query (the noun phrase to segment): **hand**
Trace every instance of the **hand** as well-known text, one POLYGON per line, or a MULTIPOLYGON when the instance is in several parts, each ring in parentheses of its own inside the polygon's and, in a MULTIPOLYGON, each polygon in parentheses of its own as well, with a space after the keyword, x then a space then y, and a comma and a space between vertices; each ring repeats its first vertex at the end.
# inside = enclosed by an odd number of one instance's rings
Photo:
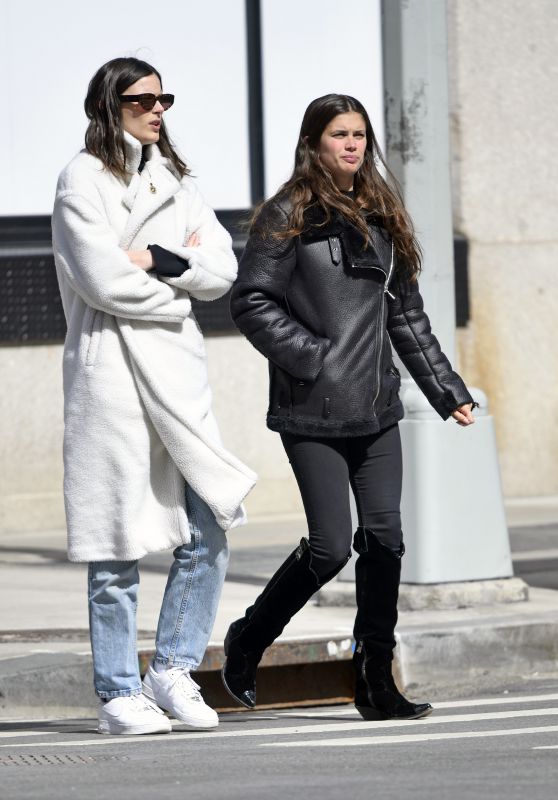
POLYGON ((198 247, 200 244, 200 239, 197 233, 193 232, 188 238, 185 245, 187 247, 198 247))
POLYGON ((475 422, 472 412, 473 404, 469 403, 460 406, 452 412, 451 416, 455 419, 458 424, 462 426, 467 426, 475 422))
POLYGON ((146 249, 147 250, 129 250, 125 251, 128 256, 130 261, 136 266, 145 271, 148 271, 154 268, 153 258, 150 250, 146 249))

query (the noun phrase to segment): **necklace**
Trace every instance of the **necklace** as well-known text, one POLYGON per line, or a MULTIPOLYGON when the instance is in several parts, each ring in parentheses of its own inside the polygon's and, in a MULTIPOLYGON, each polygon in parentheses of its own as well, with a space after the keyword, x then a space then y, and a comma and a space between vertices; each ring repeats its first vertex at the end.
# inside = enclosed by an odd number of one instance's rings
POLYGON ((155 186, 152 181, 151 172, 148 164, 146 161, 145 167, 148 173, 149 179, 149 189, 152 194, 156 194, 157 190, 156 186, 155 186))

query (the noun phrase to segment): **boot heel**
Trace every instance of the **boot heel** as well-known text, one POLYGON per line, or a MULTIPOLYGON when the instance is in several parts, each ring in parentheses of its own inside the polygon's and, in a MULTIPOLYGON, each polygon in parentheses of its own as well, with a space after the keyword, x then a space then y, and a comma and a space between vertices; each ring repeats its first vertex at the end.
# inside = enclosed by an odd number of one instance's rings
POLYGON ((359 706, 355 705, 355 707, 358 712, 365 721, 384 721, 390 718, 387 714, 371 706, 359 706))

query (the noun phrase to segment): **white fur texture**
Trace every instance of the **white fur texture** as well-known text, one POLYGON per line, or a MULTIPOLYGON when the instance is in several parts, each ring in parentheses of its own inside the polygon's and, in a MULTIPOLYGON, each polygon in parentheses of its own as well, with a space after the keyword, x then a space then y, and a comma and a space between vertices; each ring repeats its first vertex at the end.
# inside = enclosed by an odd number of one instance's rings
POLYGON ((246 520, 241 503, 256 481, 256 475, 223 447, 212 411, 203 337, 191 312, 190 295, 204 301, 221 297, 235 280, 237 267, 229 235, 203 200, 191 178, 177 179, 155 145, 148 147, 148 163, 140 175, 137 171, 141 154, 139 142, 125 134, 130 181, 119 180, 104 169, 97 159, 81 151, 60 174, 53 216, 53 245, 58 278, 68 326, 64 357, 65 433, 64 441, 65 491, 69 557, 73 561, 130 560, 190 541, 185 499, 185 480, 213 511, 220 526, 226 530, 246 520), (163 280, 132 265, 124 249, 144 249, 149 244, 158 244, 188 260, 190 267, 181 277, 163 280), (192 232, 199 234, 200 247, 190 248, 183 246, 192 232), (150 181, 156 186, 156 194, 150 193, 150 181))

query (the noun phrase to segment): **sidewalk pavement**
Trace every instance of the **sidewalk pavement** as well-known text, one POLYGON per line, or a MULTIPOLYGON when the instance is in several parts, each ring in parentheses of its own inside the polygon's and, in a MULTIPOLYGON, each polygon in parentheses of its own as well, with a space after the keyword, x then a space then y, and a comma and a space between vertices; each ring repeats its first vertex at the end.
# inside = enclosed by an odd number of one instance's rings
MULTIPOLYGON (((529 601, 464 608, 400 612, 397 666, 399 681, 411 695, 428 694, 428 698, 462 696, 485 687, 487 691, 505 687, 527 676, 554 680, 558 674, 558 523, 550 524, 546 515, 543 524, 510 528, 510 537, 516 569, 530 582, 529 601)), ((95 702, 91 684, 91 664, 87 628, 86 565, 70 564, 66 559, 64 530, 32 532, 0 532, 0 713, 2 717, 53 715, 68 716, 91 715, 95 702)), ((264 657, 268 682, 261 695, 266 704, 340 699, 350 700, 350 662, 354 608, 308 605, 291 621, 278 643, 264 657)), ((301 516, 256 520, 230 534, 231 562, 209 650, 198 677, 218 706, 226 708, 217 674, 222 660, 222 642, 229 624, 254 600, 265 582, 307 531, 301 516)), ((138 619, 140 660, 144 667, 153 649, 154 632, 171 556, 170 551, 142 559, 138 619)))

